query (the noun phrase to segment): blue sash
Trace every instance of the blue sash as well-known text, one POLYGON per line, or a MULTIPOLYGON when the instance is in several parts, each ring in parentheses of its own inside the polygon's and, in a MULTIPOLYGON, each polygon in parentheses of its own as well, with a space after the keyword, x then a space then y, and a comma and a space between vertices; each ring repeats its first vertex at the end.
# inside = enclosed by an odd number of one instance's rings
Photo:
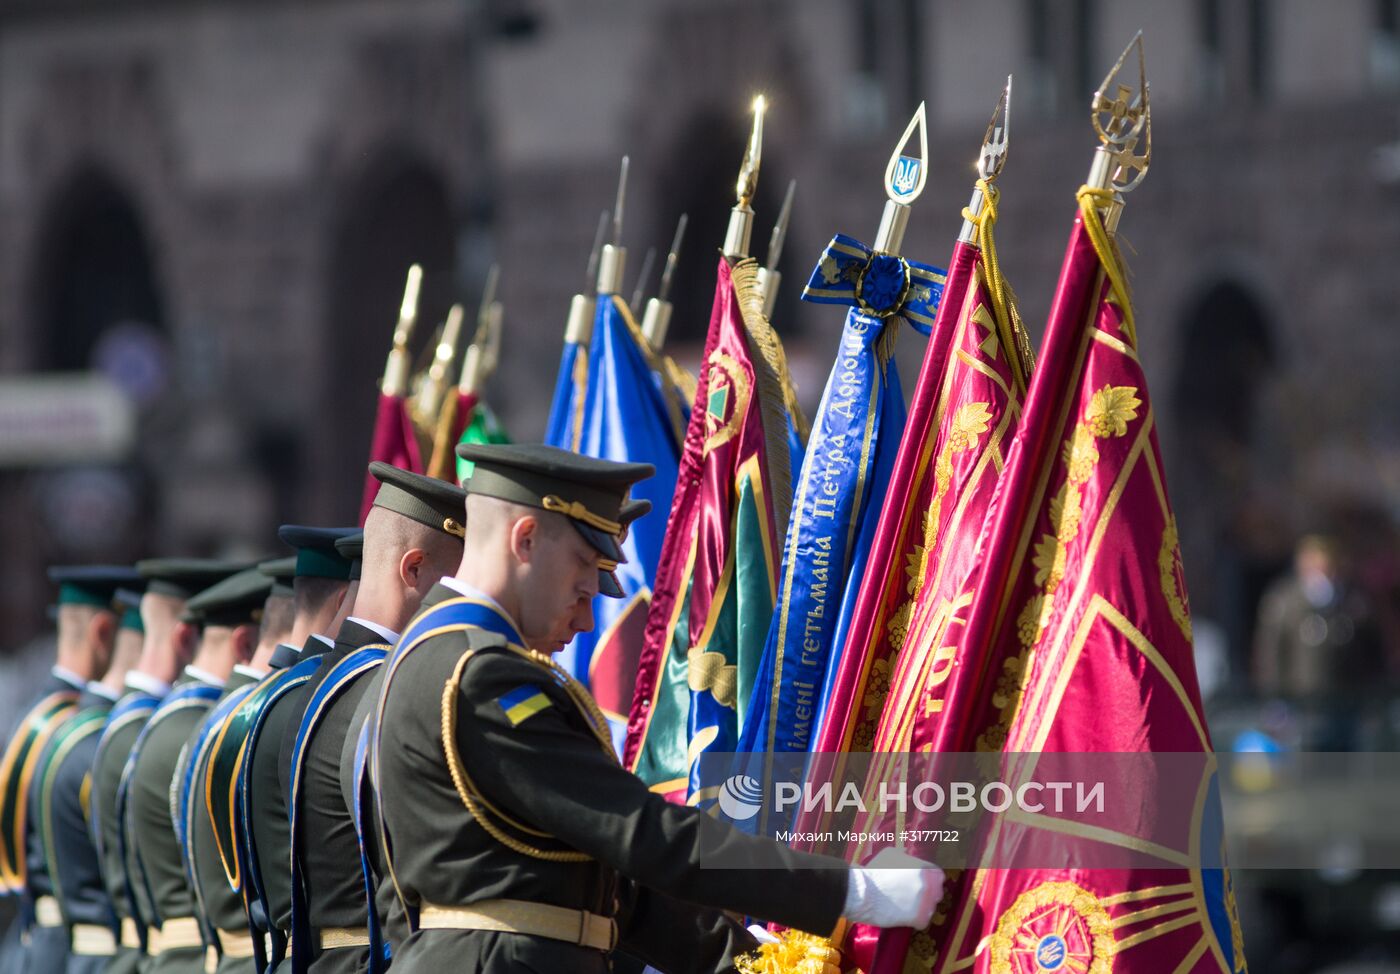
POLYGON ((392 881, 411 928, 417 929, 417 915, 405 898, 394 873, 391 848, 384 822, 383 803, 379 788, 380 775, 379 762, 382 729, 379 720, 394 674, 405 658, 424 641, 432 636, 469 629, 482 629, 500 635, 513 644, 524 646, 524 641, 512 622, 497 608, 483 600, 464 596, 458 596, 432 606, 413 620, 388 659, 386 673, 378 702, 367 723, 369 741, 367 766, 374 797, 379 843, 392 881))
MULTIPOLYGON (((135 836, 131 834, 131 822, 127 813, 131 780, 140 754, 153 729, 172 713, 192 707, 213 704, 221 694, 221 688, 198 682, 177 687, 157 706, 138 736, 124 766, 118 789, 117 804, 120 835, 122 843, 122 861, 127 864, 128 872, 134 867, 138 875, 128 877, 129 888, 143 890, 154 912, 155 900, 135 836)), ((149 926, 160 928, 160 917, 154 915, 143 918, 149 926)), ((133 898, 133 914, 138 910, 137 901, 133 898)))
POLYGON ((371 720, 368 716, 358 731, 351 730, 356 736, 356 746, 353 762, 353 796, 352 811, 360 852, 361 866, 366 896, 368 929, 372 947, 369 958, 368 974, 383 974, 391 960, 391 944, 384 938, 379 923, 376 900, 376 879, 369 855, 368 832, 364 817, 367 780, 366 775, 371 720), (374 949, 373 944, 380 944, 379 950, 374 949))
MULTIPOLYGON (((252 758, 267 716, 280 698, 310 680, 322 663, 322 657, 317 655, 275 672, 262 683, 261 708, 242 746, 242 759, 238 792, 238 806, 235 813, 241 827, 246 858, 244 864, 247 878, 244 895, 251 919, 259 909, 271 939, 272 953, 268 960, 269 968, 275 969, 285 956, 286 942, 282 932, 275 926, 268 896, 262 879, 251 820, 252 758)), ((254 940, 259 939, 256 924, 251 924, 254 940)))
POLYGON ((192 841, 196 813, 202 808, 207 809, 204 794, 196 794, 195 783, 196 770, 202 763, 215 737, 215 732, 257 684, 248 684, 235 689, 217 705, 200 725, 190 748, 186 764, 176 796, 174 825, 177 840, 181 848, 183 862, 192 893, 199 908, 198 913, 209 943, 220 947, 216 928, 207 921, 207 912, 196 870, 195 852, 192 841))
MULTIPOLYGON (((301 720, 293 748, 289 800, 291 863, 291 927, 292 971, 296 974, 303 974, 309 967, 314 955, 313 932, 310 926, 309 909, 302 873, 301 856, 304 838, 300 833, 298 813, 303 764, 307 747, 326 711, 338 696, 360 676, 381 664, 390 647, 386 644, 370 644, 359 649, 337 663, 313 693, 301 720)), ((377 923, 370 928, 371 937, 370 952, 371 959, 383 946, 376 941, 377 923)), ((375 912, 371 901, 369 914, 375 912)))

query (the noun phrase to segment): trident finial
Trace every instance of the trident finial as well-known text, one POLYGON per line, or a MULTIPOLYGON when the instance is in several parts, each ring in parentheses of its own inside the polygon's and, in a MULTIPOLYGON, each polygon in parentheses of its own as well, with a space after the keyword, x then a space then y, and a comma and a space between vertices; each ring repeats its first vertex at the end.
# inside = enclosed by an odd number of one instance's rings
POLYGON ((1088 182, 1097 188, 1110 188, 1121 194, 1129 192, 1140 184, 1150 164, 1151 143, 1149 87, 1146 77, 1142 34, 1140 30, 1125 48, 1094 95, 1091 104, 1091 122, 1101 142, 1088 182), (1121 83, 1120 78, 1128 59, 1135 51, 1137 63, 1136 85, 1121 83), (1140 143, 1144 149, 1139 155, 1136 150, 1140 143))
POLYGON ((722 252, 735 261, 748 257, 754 212, 751 204, 756 192, 761 160, 763 131, 763 124, 767 105, 765 96, 758 94, 752 102, 753 122, 749 139, 736 183, 736 204, 731 210, 731 215, 722 252))
POLYGON ((874 244, 874 251, 896 255, 901 246, 908 219, 909 205, 920 196, 925 186, 929 154, 925 104, 921 102, 903 133, 889 161, 885 174, 885 187, 888 198, 874 244), (919 140, 919 155, 915 157, 904 153, 917 129, 919 140))
POLYGON ((1009 130, 1010 108, 1013 78, 1009 74, 1006 83, 989 122, 979 155, 977 168, 982 179, 992 183, 999 176, 1005 164, 1009 148, 1009 130))

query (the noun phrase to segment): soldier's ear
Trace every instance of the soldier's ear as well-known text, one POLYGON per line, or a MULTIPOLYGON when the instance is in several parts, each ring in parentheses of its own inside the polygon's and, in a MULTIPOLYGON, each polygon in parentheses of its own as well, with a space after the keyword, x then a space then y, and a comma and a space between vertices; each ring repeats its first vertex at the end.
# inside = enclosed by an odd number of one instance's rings
POLYGON ((176 623, 173 633, 173 640, 180 659, 187 661, 193 658, 198 642, 200 633, 198 627, 189 623, 181 621, 176 623))
POLYGON ((530 563, 537 553, 542 535, 542 527, 538 518, 528 514, 517 519, 511 526, 509 537, 512 553, 520 563, 530 563))
POLYGON ((87 635, 90 644, 102 646, 110 649, 114 644, 117 627, 117 618, 115 613, 108 611, 96 611, 89 622, 87 635))
POLYGON ((402 556, 399 565, 399 571, 400 577, 405 586, 416 591, 420 590, 426 565, 427 553, 421 548, 409 548, 402 556))
POLYGON ((238 662, 246 664, 253 656, 258 642, 259 628, 256 624, 244 624, 234 629, 233 636, 233 645, 238 662))

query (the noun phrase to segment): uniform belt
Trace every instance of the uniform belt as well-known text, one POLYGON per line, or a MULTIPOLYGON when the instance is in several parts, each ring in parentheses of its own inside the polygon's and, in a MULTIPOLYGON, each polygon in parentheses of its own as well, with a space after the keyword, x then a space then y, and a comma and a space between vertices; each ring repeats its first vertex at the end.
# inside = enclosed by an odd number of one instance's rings
POLYGON ((153 957, 170 950, 203 947, 203 938, 199 928, 199 922, 194 916, 165 919, 160 928, 148 928, 147 939, 147 954, 153 957))
POLYGON ((244 930, 231 930, 219 929, 217 933, 222 956, 237 959, 251 958, 255 956, 255 942, 251 934, 244 930))
POLYGON ((34 900, 35 922, 37 926, 47 928, 60 927, 64 925, 61 908, 57 899, 51 895, 41 895, 34 900))
POLYGON ((420 911, 419 926, 424 929, 448 929, 497 931, 544 937, 576 944, 607 952, 613 949, 617 942, 617 927, 613 919, 585 911, 532 902, 506 899, 493 899, 458 907, 423 906, 420 911))
POLYGON ((140 949, 141 945, 139 929, 134 919, 130 917, 123 917, 121 921, 120 940, 120 946, 124 948, 140 949))
POLYGON ((111 928, 103 925, 89 924, 74 924, 71 933, 71 951, 74 955, 85 956, 114 956, 117 948, 117 939, 111 928))
POLYGON ((364 927, 351 928, 341 927, 322 928, 317 931, 318 942, 321 950, 348 947, 370 947, 370 939, 368 929, 364 927))

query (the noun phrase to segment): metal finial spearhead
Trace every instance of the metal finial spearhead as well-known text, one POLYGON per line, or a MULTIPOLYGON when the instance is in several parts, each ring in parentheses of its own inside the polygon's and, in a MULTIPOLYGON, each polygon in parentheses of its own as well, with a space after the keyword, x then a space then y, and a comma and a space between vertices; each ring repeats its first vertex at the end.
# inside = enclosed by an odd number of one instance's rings
MULTIPOLYGON (((1087 184, 1100 189, 1111 189, 1120 196, 1135 189, 1144 179, 1151 160, 1150 88, 1146 79, 1142 37, 1140 30, 1119 58, 1094 96, 1091 109, 1091 121, 1101 143, 1095 153, 1087 184), (1138 76, 1136 88, 1117 81, 1129 56, 1135 49, 1137 54, 1138 76)), ((1107 223, 1116 225, 1116 213, 1110 213, 1107 223)))
POLYGON ((761 161, 763 126, 767 105, 765 97, 760 94, 755 97, 752 104, 753 122, 750 135, 736 184, 736 203, 732 208, 722 252, 727 257, 733 260, 740 260, 749 256, 754 211, 751 204, 756 191, 761 161))
POLYGON ((980 177, 990 183, 999 176, 1005 164, 1009 148, 1009 134, 1010 108, 1013 78, 1009 76, 989 122, 979 154, 977 168, 980 177))
POLYGON ((621 163, 615 206, 612 213, 612 242, 603 246, 601 250, 596 287, 597 294, 614 294, 620 291, 625 268, 626 250, 621 245, 621 235, 625 202, 627 176, 629 167, 629 157, 623 156, 621 163))
POLYGON ((667 257, 664 264, 657 295, 658 300, 663 303, 668 302, 670 288, 688 223, 688 214, 682 213, 679 219, 667 257))
POLYGON ((1122 146, 1138 135, 1145 123, 1146 90, 1147 86, 1142 32, 1138 31, 1114 64, 1093 96, 1091 104, 1091 120, 1095 131, 1104 145, 1122 146), (1138 77, 1136 86, 1122 83, 1120 78, 1127 60, 1135 51, 1137 58, 1138 77))
POLYGON ((767 105, 765 96, 761 94, 755 96, 752 104, 753 120, 751 132, 736 184, 736 202, 739 207, 750 207, 756 191, 761 161, 764 117, 767 105))
POLYGON ((780 260, 789 228, 797 181, 793 178, 788 185, 780 211, 771 233, 765 266, 770 269, 775 269, 780 260))
POLYGON ((644 258, 629 305, 634 316, 638 314, 647 283, 656 257, 656 247, 649 247, 644 258))
POLYGON ((409 267, 398 318, 395 327, 391 349, 388 355, 380 387, 383 394, 390 396, 404 396, 409 392, 412 365, 408 349, 408 343, 416 323, 422 278, 422 267, 415 263, 409 267))
POLYGON ((600 214, 586 269, 584 290, 585 294, 594 288, 600 254, 610 217, 609 210, 603 210, 600 214))
POLYGON ((615 205, 612 216, 613 224, 613 233, 612 242, 614 246, 620 246, 623 221, 627 179, 628 175, 630 160, 629 156, 622 156, 615 205))
POLYGON ((416 322, 423 274, 421 265, 415 263, 409 266, 394 337, 394 344, 397 348, 406 346, 416 322))
POLYGON ((496 303, 495 298, 498 285, 499 275, 499 264, 492 264, 486 278, 476 320, 476 328, 473 335, 472 344, 483 345, 489 328, 490 309, 496 303))
POLYGON ((910 204, 919 197, 925 186, 929 154, 925 103, 921 102, 899 140, 885 171, 885 187, 888 198, 876 236, 873 249, 879 253, 896 254, 901 247, 908 219, 910 204), (904 154, 917 129, 920 154, 916 157, 904 154))
POLYGON ((763 296, 762 312, 765 318, 771 319, 776 302, 776 298, 781 282, 781 274, 777 269, 781 256, 789 226, 796 187, 796 180, 790 180, 781 209, 770 236, 768 255, 766 265, 758 269, 757 282, 763 296))

